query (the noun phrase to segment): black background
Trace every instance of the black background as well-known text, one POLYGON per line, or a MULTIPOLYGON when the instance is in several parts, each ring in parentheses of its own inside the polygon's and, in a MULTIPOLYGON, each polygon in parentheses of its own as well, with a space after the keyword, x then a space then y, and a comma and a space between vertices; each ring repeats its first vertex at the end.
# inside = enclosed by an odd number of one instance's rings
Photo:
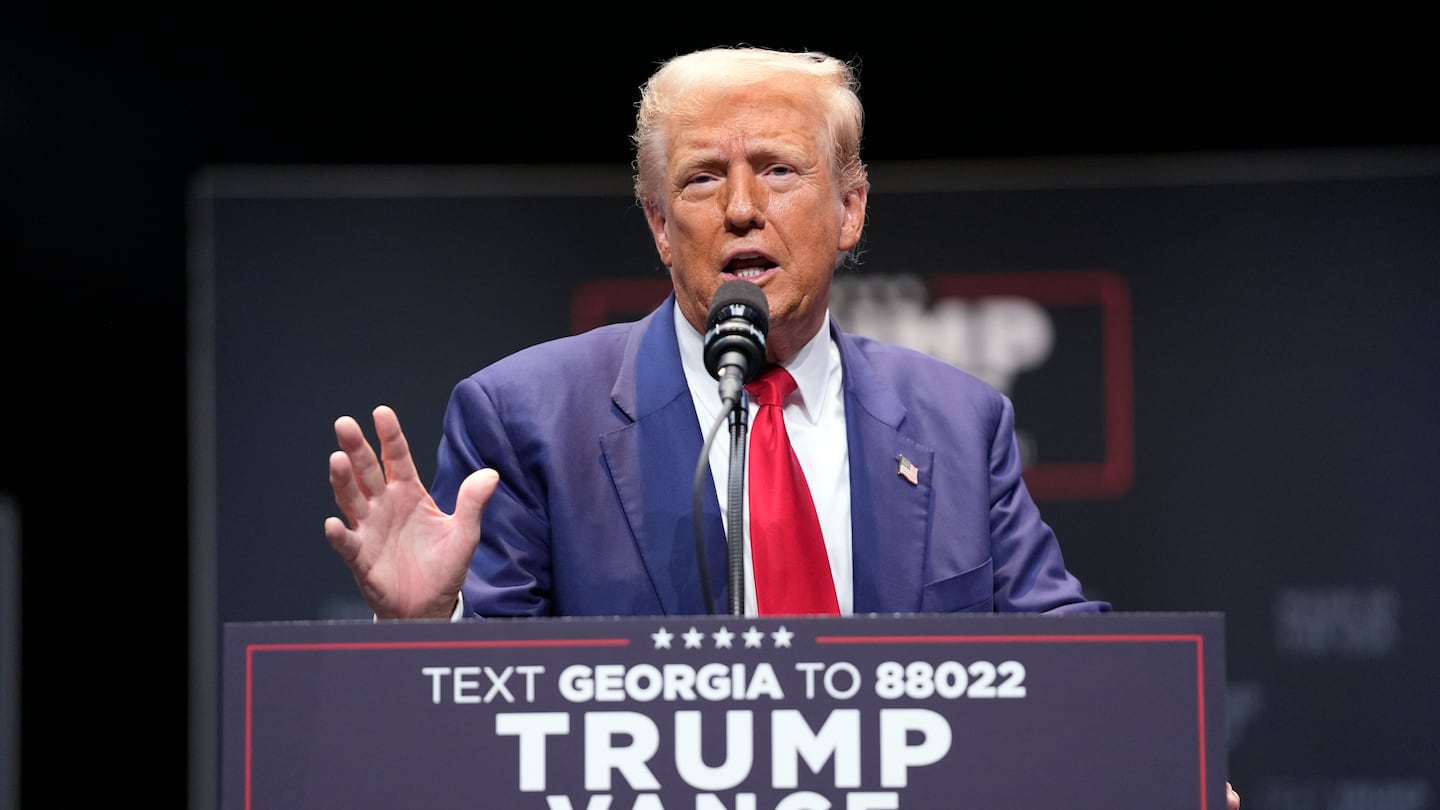
POLYGON ((788 48, 811 47, 858 60, 869 117, 865 154, 871 160, 1184 152, 1440 143, 1432 114, 1434 65, 1411 39, 1425 28, 1415 21, 1209 21, 1132 19, 946 19, 889 7, 847 12, 814 6, 803 20, 776 20, 768 9, 717 8, 683 23, 669 21, 670 8, 639 6, 580 21, 554 8, 532 19, 430 13, 419 7, 327 11, 301 3, 270 10, 252 6, 166 13, 73 10, 73 18, 0 19, 0 255, 4 356, 0 488, 18 501, 22 525, 22 794, 28 805, 81 797, 136 798, 149 807, 185 805, 187 668, 186 201, 189 180, 201 167, 232 164, 627 163, 636 90, 660 59, 698 47, 744 41, 788 48), (850 17, 817 23, 821 13, 850 17))

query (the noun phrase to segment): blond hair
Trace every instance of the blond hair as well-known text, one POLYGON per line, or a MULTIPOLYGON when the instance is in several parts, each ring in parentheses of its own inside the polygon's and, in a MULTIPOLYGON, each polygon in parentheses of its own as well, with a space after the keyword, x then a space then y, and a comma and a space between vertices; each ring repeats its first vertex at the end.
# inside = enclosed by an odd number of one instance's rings
POLYGON ((804 79, 824 110, 832 174, 844 195, 867 184, 867 171, 860 157, 864 112, 858 95, 859 83, 855 66, 821 52, 789 52, 755 47, 741 46, 711 48, 677 56, 663 63, 642 87, 632 141, 635 148, 634 196, 642 205, 660 192, 667 159, 666 123, 678 113, 686 112, 700 90, 770 82, 789 77, 804 79))

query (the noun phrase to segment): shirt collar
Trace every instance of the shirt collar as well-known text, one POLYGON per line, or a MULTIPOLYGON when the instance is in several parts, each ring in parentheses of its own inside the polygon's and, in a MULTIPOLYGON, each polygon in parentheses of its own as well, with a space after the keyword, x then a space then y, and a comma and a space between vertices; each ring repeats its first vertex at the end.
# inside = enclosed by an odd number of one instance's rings
MULTIPOLYGON (((828 309, 824 324, 788 363, 782 364, 796 380, 800 407, 805 419, 813 423, 819 420, 833 357, 837 356, 833 350, 828 327, 829 315, 828 309)), ((697 404, 708 419, 713 419, 719 412, 718 383, 704 366, 704 338, 683 316, 678 306, 672 306, 672 310, 682 363, 689 387, 697 404)))

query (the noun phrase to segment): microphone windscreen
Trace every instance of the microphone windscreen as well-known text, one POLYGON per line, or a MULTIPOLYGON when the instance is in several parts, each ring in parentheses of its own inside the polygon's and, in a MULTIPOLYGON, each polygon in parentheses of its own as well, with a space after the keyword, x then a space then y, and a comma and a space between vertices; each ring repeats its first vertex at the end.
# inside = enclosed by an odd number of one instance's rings
POLYGON ((733 317, 739 317, 748 320, 763 334, 768 334, 769 322, 768 302, 764 292, 759 286, 751 282, 738 279, 733 279, 722 284, 713 296, 707 319, 707 330, 714 328, 717 323, 733 317))

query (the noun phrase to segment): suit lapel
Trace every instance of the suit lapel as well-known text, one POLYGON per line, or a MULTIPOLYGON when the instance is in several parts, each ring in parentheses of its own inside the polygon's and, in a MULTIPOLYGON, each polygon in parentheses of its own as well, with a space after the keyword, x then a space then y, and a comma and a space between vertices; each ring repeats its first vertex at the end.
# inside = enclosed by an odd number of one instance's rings
POLYGON ((901 431, 907 410, 892 387, 877 374, 854 342, 832 324, 833 333, 839 346, 844 370, 845 409, 848 437, 850 472, 854 613, 918 612, 923 589, 932 507, 933 451, 910 438, 901 431), (918 468, 915 485, 899 473, 901 454, 918 468))
MULTIPOLYGON (((664 614, 705 614, 705 608, 695 547, 693 482, 704 439, 682 368, 673 323, 673 297, 644 319, 632 333, 611 395, 614 406, 632 420, 629 425, 600 437, 604 461, 664 614)), ((720 509, 707 463, 702 484, 701 498, 708 573, 717 610, 723 610, 727 577, 726 546, 720 509)))
MULTIPOLYGON (((693 480, 704 440, 685 379, 673 327, 672 298, 644 319, 631 334, 612 393, 613 405, 632 420, 629 425, 599 438, 608 471, 663 613, 674 615, 707 614, 700 583, 693 528, 693 480)), ((933 451, 901 432, 907 410, 892 387, 875 372, 853 341, 832 324, 843 362, 850 465, 854 609, 857 614, 919 611, 932 509, 933 451), (916 485, 897 472, 900 454, 918 467, 916 485)), ((707 464, 701 494, 707 571, 717 612, 727 604, 727 545, 719 505, 707 464)))

